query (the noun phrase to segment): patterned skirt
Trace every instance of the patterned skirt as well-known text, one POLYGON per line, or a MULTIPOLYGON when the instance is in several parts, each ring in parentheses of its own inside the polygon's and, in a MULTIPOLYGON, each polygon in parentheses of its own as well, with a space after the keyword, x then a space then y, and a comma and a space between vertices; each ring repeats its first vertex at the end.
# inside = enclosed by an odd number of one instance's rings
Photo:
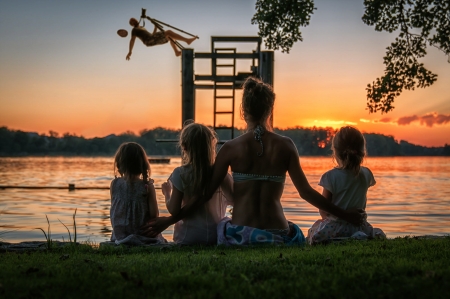
POLYGON ((335 219, 337 220, 326 218, 328 219, 317 220, 313 225, 308 231, 307 241, 310 244, 326 243, 327 242, 336 241, 348 238, 362 239, 381 238, 386 238, 385 233, 381 229, 373 228, 366 220, 362 225, 358 226, 352 224, 346 221, 339 219, 335 219))

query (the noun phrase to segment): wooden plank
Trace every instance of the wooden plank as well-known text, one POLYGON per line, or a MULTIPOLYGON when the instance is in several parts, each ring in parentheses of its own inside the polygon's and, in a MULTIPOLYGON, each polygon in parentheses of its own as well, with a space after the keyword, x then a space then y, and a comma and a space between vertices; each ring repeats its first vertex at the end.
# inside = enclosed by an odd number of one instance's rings
MULTIPOLYGON (((200 90, 209 89, 214 89, 214 85, 212 84, 196 84, 195 87, 195 89, 202 89, 200 90)), ((231 85, 216 85, 216 89, 221 89, 225 90, 226 89, 230 90, 233 89, 233 86, 231 85)), ((241 84, 235 84, 234 88, 237 89, 241 89, 242 88, 241 84)))
POLYGON ((196 52, 195 54, 195 58, 198 59, 210 59, 214 58, 219 59, 256 59, 259 57, 259 53, 256 52, 252 53, 214 53, 196 52))
POLYGON ((257 36, 211 36, 211 41, 214 42, 254 42, 261 43, 262 40, 261 37, 257 36))

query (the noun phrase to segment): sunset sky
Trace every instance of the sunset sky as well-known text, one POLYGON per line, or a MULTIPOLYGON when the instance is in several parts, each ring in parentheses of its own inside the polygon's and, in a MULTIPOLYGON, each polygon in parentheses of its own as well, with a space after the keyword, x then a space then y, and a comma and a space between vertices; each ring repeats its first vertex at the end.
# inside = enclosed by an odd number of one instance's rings
MULTIPOLYGON (((147 9, 147 15, 201 37, 190 46, 199 52, 210 52, 210 36, 256 36, 259 28, 250 22, 255 11, 254 0, 197 0, 181 1, 165 0, 95 1, 18 0, 0 2, 0 126, 6 126, 10 129, 46 133, 52 130, 61 134, 67 132, 88 137, 98 137, 130 131, 136 132, 156 127, 181 128, 181 59, 176 57, 168 44, 148 48, 137 40, 130 62, 125 60, 128 50, 129 38, 120 38, 115 32, 121 28, 131 31, 128 21, 130 17, 139 18, 142 7, 147 9)), ((385 50, 397 35, 376 31, 362 22, 361 18, 364 12, 363 0, 315 0, 316 7, 309 26, 302 29, 304 41, 296 43, 289 54, 276 51, 274 88, 276 93, 274 125, 281 128, 299 126, 339 127, 346 124, 354 125, 364 132, 380 133, 421 145, 440 146, 450 142, 450 64, 446 55, 435 48, 429 48, 427 56, 422 61, 428 69, 438 74, 438 81, 429 88, 405 92, 394 102, 395 110, 387 114, 369 114, 366 108, 366 85, 383 75, 385 50)), ((197 92, 196 121, 206 124, 212 124, 213 99, 212 92, 197 92)), ((207 66, 195 63, 196 74, 209 73, 207 66)), ((243 127, 243 122, 236 114, 237 126, 243 127)), ((150 32, 154 28, 147 20, 146 27, 150 32)), ((248 71, 248 66, 244 64, 242 69, 248 71)), ((239 103, 241 91, 237 91, 239 103)))

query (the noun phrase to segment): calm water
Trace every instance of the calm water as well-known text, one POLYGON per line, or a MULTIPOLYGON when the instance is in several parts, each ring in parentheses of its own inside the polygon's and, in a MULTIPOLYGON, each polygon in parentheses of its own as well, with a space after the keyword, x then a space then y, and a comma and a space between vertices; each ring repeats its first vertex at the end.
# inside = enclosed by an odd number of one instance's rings
MULTIPOLYGON (((432 234, 437 235, 450 235, 450 157, 389 157, 387 158, 368 158, 365 165, 371 169, 375 176, 377 184, 369 189, 367 209, 369 222, 385 231, 389 237, 432 234)), ((5 241, 14 242, 29 240, 44 240, 43 233, 35 228, 47 229, 46 214, 50 220, 53 239, 58 240, 68 239, 67 231, 58 219, 69 226, 72 222, 72 214, 77 207, 77 218, 78 239, 82 241, 101 242, 109 239, 111 234, 109 215, 110 202, 108 190, 54 190, 0 189, 0 237, 5 241), (1 234, 4 230, 16 230, 10 233, 1 234)), ((26 158, 0 158, 0 185, 43 186, 67 186, 70 182, 79 187, 107 187, 113 177, 113 167, 112 158, 48 157, 28 157, 26 158)), ((319 216, 317 209, 307 203, 299 197, 291 181, 287 179, 282 202, 287 219, 299 225, 305 234, 309 228, 319 216)), ((316 186, 321 174, 334 166, 330 158, 316 157, 301 157, 300 161, 310 183, 320 192, 322 187, 316 186)), ((157 187, 168 178, 173 168, 179 166, 181 162, 179 158, 172 158, 170 164, 152 164, 152 176, 157 187)), ((161 191, 156 189, 161 215, 167 215, 161 191)), ((167 240, 172 240, 172 226, 164 234, 167 240)))

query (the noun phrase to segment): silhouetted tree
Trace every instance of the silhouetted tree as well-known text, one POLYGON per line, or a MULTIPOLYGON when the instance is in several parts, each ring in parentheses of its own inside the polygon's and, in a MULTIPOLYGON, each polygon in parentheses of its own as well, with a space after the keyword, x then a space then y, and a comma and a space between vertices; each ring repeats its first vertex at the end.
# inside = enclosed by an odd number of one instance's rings
MULTIPOLYGON (((52 155, 113 156, 120 144, 124 142, 137 142, 143 146, 148 155, 180 155, 180 150, 175 142, 158 142, 158 140, 177 140, 180 131, 171 129, 159 128, 141 131, 139 136, 128 132, 118 135, 111 135, 101 138, 96 137, 90 139, 66 133, 60 138, 21 131, 9 130, 5 127, 0 127, 0 156, 52 155)), ((298 150, 300 156, 327 156, 331 154, 331 143, 335 130, 331 128, 308 128, 296 127, 283 129, 273 129, 276 133, 291 138, 298 150)), ((425 147, 412 144, 405 141, 398 142, 391 136, 376 134, 364 134, 367 141, 367 149, 370 156, 390 156, 407 155, 418 156, 422 155, 437 156, 450 155, 450 146, 438 147, 425 147)), ((238 136, 244 132, 236 129, 235 136, 238 136)))
MULTIPOLYGON (((364 0, 365 12, 362 18, 363 22, 370 26, 375 26, 375 31, 399 32, 398 36, 388 48, 384 60, 385 68, 384 75, 367 85, 367 108, 372 113, 377 112, 386 113, 394 109, 393 103, 395 98, 399 96, 404 89, 413 91, 416 87, 423 88, 432 85, 437 79, 437 75, 426 69, 418 60, 426 55, 427 46, 432 46, 437 48, 450 57, 450 0, 364 0)), ((266 46, 270 49, 276 50, 281 48, 282 52, 289 52, 295 42, 303 40, 300 31, 300 26, 308 26, 314 9, 314 0, 256 0, 256 12, 251 21, 259 26, 259 35, 265 39, 266 46)))

